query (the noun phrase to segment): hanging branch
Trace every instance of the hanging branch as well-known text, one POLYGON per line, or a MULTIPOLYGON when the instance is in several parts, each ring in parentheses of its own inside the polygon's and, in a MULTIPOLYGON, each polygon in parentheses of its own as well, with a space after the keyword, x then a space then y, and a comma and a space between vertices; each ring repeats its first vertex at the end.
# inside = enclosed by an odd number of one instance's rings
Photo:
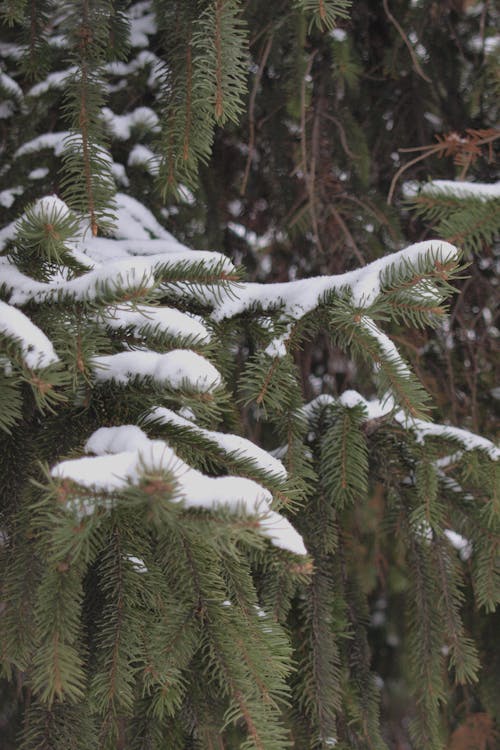
POLYGON ((423 72, 415 52, 406 34, 401 26, 388 7, 388 0, 383 0, 383 7, 388 18, 398 31, 408 50, 416 73, 425 81, 432 84, 432 80, 423 72))
POLYGON ((254 151, 255 135, 255 103, 258 90, 262 77, 263 72, 267 62, 272 47, 273 39, 272 31, 266 42, 255 78, 249 102, 249 130, 248 153, 242 184, 240 190, 240 196, 245 194, 251 166, 254 151))

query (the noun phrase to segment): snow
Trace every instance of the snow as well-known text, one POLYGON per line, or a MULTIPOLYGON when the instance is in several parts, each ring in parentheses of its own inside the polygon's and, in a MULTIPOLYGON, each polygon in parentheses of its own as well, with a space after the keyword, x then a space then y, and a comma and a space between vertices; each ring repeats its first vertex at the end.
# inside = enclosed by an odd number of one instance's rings
POLYGON ((329 394, 321 394, 301 408, 301 413, 309 420, 315 412, 330 405, 338 403, 348 408, 353 408, 360 405, 364 407, 367 420, 371 420, 384 418, 390 415, 394 411, 395 405, 394 401, 390 396, 380 399, 367 400, 358 392, 354 390, 347 390, 337 399, 329 394))
POLYGON ((15 60, 19 60, 25 54, 26 50, 25 46, 7 42, 0 42, 0 57, 9 57, 15 60))
POLYGON ((122 115, 116 114, 106 107, 101 110, 102 115, 105 123, 112 136, 120 140, 126 140, 130 139, 133 129, 140 127, 151 132, 157 130, 159 120, 157 115, 153 110, 148 107, 142 106, 122 115))
POLYGON ((136 144, 130 151, 127 163, 128 166, 143 166, 152 176, 156 176, 158 174, 160 162, 160 157, 155 154, 151 149, 141 144, 136 144))
POLYGON ((414 434, 418 442, 423 443, 427 437, 435 437, 443 439, 451 439, 460 443, 465 450, 469 451, 476 450, 480 450, 486 453, 492 460, 496 460, 500 459, 500 449, 495 446, 490 440, 463 429, 452 426, 427 422, 407 416, 404 412, 400 411, 395 415, 395 420, 406 429, 411 430, 414 434))
POLYGON ((77 66, 72 66, 67 69, 53 72, 46 76, 44 80, 36 84, 27 92, 27 96, 32 97, 38 97, 55 88, 62 88, 68 81, 68 80, 77 70, 77 66))
POLYGON ((44 133, 24 143, 14 154, 14 158, 35 153, 44 149, 49 149, 53 150, 55 156, 61 156, 64 150, 65 139, 70 135, 70 131, 57 131, 59 132, 44 133))
MULTIPOLYGON (((51 474, 55 479, 69 479, 87 489, 112 493, 126 488, 130 483, 136 486, 149 471, 164 472, 172 477, 172 497, 167 498, 172 502, 183 502, 185 508, 201 508, 211 510, 225 506, 236 513, 242 512, 259 517, 259 528, 275 545, 299 555, 307 554, 302 539, 287 519, 270 509, 271 493, 252 480, 246 478, 229 476, 215 478, 206 476, 183 462, 164 441, 150 440, 143 431, 133 425, 126 425, 121 427, 102 428, 92 435, 86 445, 86 449, 96 451, 99 455, 64 461, 53 467, 51 474)), ((82 514, 92 513, 98 500, 86 498, 74 510, 82 514)))
POLYGON ((60 360, 54 350, 52 344, 45 334, 22 312, 0 300, 0 332, 19 342, 26 366, 30 368, 39 368, 46 367, 60 360))
POLYGON ((16 186, 0 191, 0 206, 6 208, 10 208, 14 202, 17 195, 21 195, 24 191, 24 188, 21 186, 16 186))
POLYGON ((130 18, 130 43, 132 47, 137 47, 141 48, 149 46, 149 35, 156 34, 157 28, 155 17, 153 13, 145 13, 144 15, 130 18))
POLYGON ((446 529, 444 532, 445 537, 446 537, 454 549, 455 549, 459 552, 461 559, 465 561, 470 558, 472 551, 472 546, 470 542, 462 536, 456 532, 450 529, 446 529))
POLYGON ((64 202, 54 194, 49 196, 45 196, 37 200, 32 206, 32 212, 39 216, 54 217, 62 218, 71 215, 71 211, 65 202, 64 202))
POLYGON ((237 296, 228 297, 218 302, 214 300, 214 310, 212 317, 218 321, 238 315, 258 305, 265 309, 281 308, 283 313, 298 319, 321 304, 326 294, 333 291, 338 293, 351 291, 353 305, 365 309, 376 300, 381 291, 381 286, 388 272, 394 267, 405 267, 410 263, 414 266, 429 254, 435 262, 446 263, 458 258, 458 249, 446 241, 430 240, 414 244, 402 250, 379 259, 362 268, 339 275, 314 277, 290 282, 266 284, 248 283, 239 285, 237 296))
POLYGON ((329 32, 329 36, 335 40, 335 41, 342 42, 346 40, 347 38, 347 32, 343 29, 339 28, 335 28, 329 32))
POLYGON ((186 385, 191 388, 198 391, 214 391, 222 382, 220 373, 210 362, 200 355, 189 350, 176 349, 167 353, 162 354, 147 350, 141 350, 122 352, 117 354, 97 356, 93 358, 94 372, 97 381, 106 381, 113 380, 118 383, 125 385, 135 378, 151 378, 160 383, 167 383, 173 388, 182 388, 186 385))
POLYGON ((103 455, 109 453, 120 453, 129 450, 139 450, 148 446, 150 441, 145 432, 135 425, 123 425, 115 427, 104 427, 95 431, 87 441, 84 448, 86 453, 92 453, 96 455, 103 455))
POLYGON ((383 357, 391 362, 395 366, 399 376, 408 378, 411 374, 409 369, 401 357, 396 347, 389 337, 382 332, 376 325, 372 319, 366 316, 362 316, 359 324, 371 337, 375 339, 383 357))
POLYGON ((43 179, 49 173, 49 169, 45 167, 39 167, 41 168, 36 168, 29 173, 28 176, 29 179, 36 179, 34 180, 43 179))
POLYGON ((386 417, 394 410, 395 405, 393 400, 389 397, 380 400, 376 399, 368 401, 360 394, 356 391, 352 390, 347 390, 340 396, 339 401, 342 405, 351 408, 358 405, 362 405, 366 412, 368 420, 379 419, 386 417))
POLYGON ((493 183, 477 183, 465 181, 439 180, 435 180, 423 184, 415 182, 407 182, 403 187, 403 193, 406 198, 414 198, 417 194, 437 195, 441 194, 450 195, 458 199, 477 198, 483 200, 492 200, 500 197, 500 181, 493 183))
POLYGON ((126 555, 125 558, 131 565, 135 572, 142 573, 146 573, 148 569, 147 568, 142 559, 135 556, 130 555, 126 555))
POLYGON ((150 239, 153 237, 167 239, 180 245, 167 230, 159 224, 151 212, 137 200, 123 193, 118 192, 115 197, 117 208, 114 236, 119 239, 150 239))
POLYGON ((6 119, 10 117, 13 113, 15 108, 11 100, 8 100, 0 102, 0 119, 6 119))
POLYGON ((106 325, 112 329, 127 328, 132 328, 139 334, 147 328, 151 328, 177 336, 194 337, 201 343, 207 343, 212 336, 199 317, 184 313, 174 308, 139 305, 135 306, 125 304, 119 307, 107 308, 102 318, 106 325))
MULTIPOLYGON (((148 257, 133 257, 110 262, 106 265, 98 266, 91 271, 69 281, 63 278, 58 278, 51 282, 39 282, 21 273, 8 259, 0 257, 0 281, 11 294, 9 301, 16 305, 23 305, 30 301, 37 303, 54 301, 61 297, 68 297, 77 300, 90 300, 99 297, 106 288, 111 293, 119 294, 121 289, 128 290, 139 288, 146 291, 155 289, 158 284, 155 276, 167 273, 169 267, 173 268, 180 263, 189 260, 204 260, 207 269, 213 264, 217 264, 221 255, 200 251, 193 257, 192 251, 186 252, 170 253, 166 256, 162 254, 148 257)), ((106 240, 111 244, 113 240, 106 240)))
POLYGON ((0 87, 9 94, 13 96, 17 99, 23 99, 23 93, 21 88, 16 81, 4 72, 0 71, 0 87))
POLYGON ((147 66, 151 66, 151 71, 147 81, 148 87, 153 89, 157 86, 161 72, 164 68, 162 61, 152 52, 148 50, 142 50, 137 56, 127 63, 119 61, 114 61, 106 64, 105 69, 108 74, 115 76, 121 76, 125 77, 135 73, 147 66))
POLYGON ((245 438, 236 435, 223 433, 202 428, 164 407, 157 407, 148 415, 148 419, 163 424, 168 424, 188 428, 194 435, 198 435, 209 440, 214 443, 226 453, 235 455, 239 458, 253 461, 259 468, 268 473, 273 474, 282 479, 286 479, 287 472, 281 461, 273 457, 269 453, 245 438))
MULTIPOLYGON (((477 449, 483 451, 493 460, 498 460, 500 456, 500 450, 490 440, 466 430, 447 425, 428 422, 408 416, 404 411, 400 410, 393 415, 394 420, 404 428, 414 434, 418 442, 423 443, 427 437, 436 437, 444 439, 452 439, 460 443, 463 448, 468 451, 477 449)), ((328 394, 321 394, 300 409, 306 418, 310 418, 318 409, 323 408, 331 404, 340 403, 350 408, 359 404, 365 407, 367 414, 367 419, 377 419, 391 415, 395 408, 394 400, 390 396, 369 401, 356 391, 348 389, 338 400, 328 394)), ((437 466, 441 469, 457 458, 458 454, 438 460, 437 466)))

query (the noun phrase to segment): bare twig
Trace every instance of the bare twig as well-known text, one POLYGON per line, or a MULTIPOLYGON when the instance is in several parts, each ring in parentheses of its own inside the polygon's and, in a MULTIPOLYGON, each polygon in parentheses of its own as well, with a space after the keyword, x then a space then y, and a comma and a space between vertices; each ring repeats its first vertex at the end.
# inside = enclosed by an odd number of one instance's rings
POLYGON ((398 180, 401 175, 405 171, 411 166, 425 159, 430 155, 442 151, 442 145, 439 144, 431 148, 428 148, 425 153, 420 154, 420 155, 398 169, 392 180, 389 191, 387 199, 387 204, 391 204, 395 188, 398 180))
POLYGON ((383 7, 388 18, 395 27, 403 40, 409 52, 416 73, 428 83, 432 83, 432 81, 423 71, 413 48, 407 36, 402 27, 391 12, 388 6, 388 0, 383 0, 383 7))
POLYGON ((323 116, 327 119, 333 122, 336 126, 339 132, 340 140, 342 147, 344 151, 350 158, 355 159, 360 158, 354 154, 350 149, 348 145, 346 134, 341 122, 335 117, 327 113, 323 113, 323 116))
POLYGON ((318 52, 317 48, 311 53, 302 79, 301 90, 301 143, 302 165, 309 202, 309 206, 315 239, 320 251, 321 247, 319 239, 318 223, 315 209, 314 180, 314 162, 311 171, 309 171, 307 152, 307 141, 306 118, 307 111, 306 102, 306 85, 313 65, 314 59, 318 52))
POLYGON ((265 45, 255 78, 249 101, 249 133, 248 152, 244 175, 240 191, 240 195, 244 195, 247 185, 254 151, 255 135, 255 103, 258 90, 262 78, 263 72, 269 56, 272 47, 273 37, 272 31, 265 45))
POLYGON ((361 265, 365 267, 366 262, 353 237, 347 225, 340 214, 333 205, 329 205, 329 209, 332 215, 337 223, 341 228, 350 246, 361 265))

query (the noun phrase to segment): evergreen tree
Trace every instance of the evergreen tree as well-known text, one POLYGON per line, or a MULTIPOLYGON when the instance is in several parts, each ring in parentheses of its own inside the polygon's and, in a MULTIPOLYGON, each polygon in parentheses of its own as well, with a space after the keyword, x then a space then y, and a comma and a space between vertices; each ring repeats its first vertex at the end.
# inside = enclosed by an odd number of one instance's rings
MULTIPOLYGON (((446 303, 472 254, 492 242, 498 223, 496 189, 476 183, 406 184, 404 194, 424 221, 438 221, 437 238, 401 247, 395 214, 387 217, 372 255, 360 254, 352 220, 361 228, 368 214, 381 216, 376 198, 362 196, 359 214, 346 215, 326 198, 349 163, 356 184, 375 195, 367 164, 371 136, 342 101, 361 84, 361 64, 348 29, 350 3, 338 0, 246 4, 231 0, 133 2, 6 0, 0 48, 3 134, 0 203, 5 210, 0 235, 1 617, 2 670, 0 719, 6 749, 206 748, 394 748, 391 721, 399 704, 415 750, 437 750, 473 725, 491 745, 499 718, 494 613, 498 598, 498 450, 489 440, 456 425, 431 421, 429 396, 396 345, 400 328, 444 331, 446 303), (278 182, 265 190, 277 220, 294 205, 298 252, 304 252, 297 280, 291 276, 246 282, 241 269, 220 251, 192 250, 166 231, 166 223, 192 242, 234 202, 235 173, 255 204, 261 187, 288 168, 290 156, 256 137, 256 108, 264 111, 279 87, 281 116, 269 118, 286 145, 294 135, 301 165, 292 194, 279 196, 278 182), (329 387, 325 372, 318 394, 304 386, 316 377, 303 354, 330 351, 353 363, 356 389, 329 387), (247 71, 260 39, 250 84, 248 149, 242 161, 244 135, 235 128, 245 106, 247 71), (345 159, 329 170, 323 114, 339 136, 345 159), (332 225, 345 235, 347 252, 333 262, 324 249, 332 225), (228 147, 237 152, 223 196, 215 191, 228 147)), ((401 44, 384 54, 408 54, 413 76, 425 81, 426 71, 402 40, 400 23, 386 2, 383 7, 401 44)), ((473 168, 482 147, 496 138, 475 129, 458 152, 473 168)), ((353 7, 353 27, 366 23, 365 2, 353 7)), ((412 3, 411 23, 421 20, 424 3, 412 3)), ((480 107, 492 107, 485 92, 480 107)))

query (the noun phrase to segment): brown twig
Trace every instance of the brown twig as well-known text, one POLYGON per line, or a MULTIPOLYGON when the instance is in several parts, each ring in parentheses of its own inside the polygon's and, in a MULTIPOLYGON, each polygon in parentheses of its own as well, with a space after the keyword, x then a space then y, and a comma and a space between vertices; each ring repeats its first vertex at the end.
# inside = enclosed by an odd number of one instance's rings
POLYGON ((321 251, 321 245, 319 239, 319 231, 315 207, 315 185, 314 183, 315 177, 314 171, 315 165, 313 161, 311 171, 309 171, 307 152, 307 141, 306 118, 307 111, 306 102, 306 88, 307 80, 311 72, 312 66, 318 51, 317 49, 311 53, 302 79, 301 88, 301 143, 302 165, 304 176, 309 202, 309 207, 315 240, 321 251))
POLYGON ((251 166, 254 151, 255 135, 255 103, 258 90, 262 77, 264 69, 268 59, 272 47, 273 39, 273 33, 272 31, 266 42, 255 78, 249 101, 249 133, 248 152, 244 175, 240 191, 241 197, 245 194, 251 166))
POLYGON ((402 27, 391 12, 388 6, 388 0, 383 0, 383 7, 388 18, 398 31, 408 50, 416 73, 424 80, 432 85, 432 81, 423 71, 413 48, 407 36, 402 27))
POLYGON ((328 207, 330 211, 335 220, 342 230, 350 246, 361 265, 365 267, 366 262, 353 237, 347 225, 339 213, 332 204, 328 207))
POLYGON ((387 199, 387 204, 390 205, 392 201, 393 194, 398 180, 401 175, 405 171, 411 166, 427 158, 432 154, 442 151, 442 145, 437 145, 431 148, 428 148, 426 152, 420 155, 398 169, 391 182, 391 183, 387 199))
POLYGON ((335 117, 327 113, 323 113, 323 116, 334 123, 339 131, 340 141, 343 149, 348 156, 353 159, 358 159, 359 157, 352 152, 349 148, 345 131, 340 121, 335 117))

